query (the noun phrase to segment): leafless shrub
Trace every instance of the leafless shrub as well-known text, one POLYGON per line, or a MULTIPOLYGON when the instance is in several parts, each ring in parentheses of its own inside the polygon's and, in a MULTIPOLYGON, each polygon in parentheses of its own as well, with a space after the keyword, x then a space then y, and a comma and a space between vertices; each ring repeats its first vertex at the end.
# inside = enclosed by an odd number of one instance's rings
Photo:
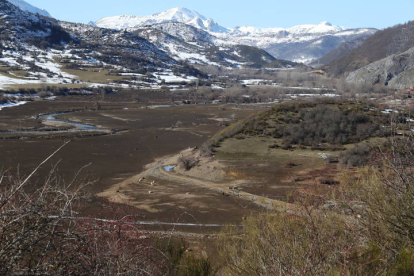
POLYGON ((4 93, 0 93, 0 104, 3 104, 8 102, 8 98, 4 96, 4 93))
POLYGON ((0 275, 118 275, 122 274, 135 275, 165 275, 169 273, 166 263, 167 259, 156 249, 153 239, 142 239, 143 235, 138 225, 134 224, 131 213, 120 212, 120 207, 113 206, 107 213, 116 219, 110 220, 77 217, 84 207, 85 197, 80 191, 81 187, 73 187, 59 188, 54 171, 50 174, 43 186, 37 189, 25 189, 31 184, 30 180, 40 166, 53 156, 53 154, 43 162, 23 181, 4 172, 0 173, 0 275))
POLYGON ((241 133, 237 134, 234 136, 235 139, 242 140, 246 139, 246 135, 245 135, 241 133))
POLYGON ((391 138, 387 143, 379 146, 378 152, 372 160, 377 163, 375 167, 367 167, 344 174, 338 180, 328 177, 321 178, 319 183, 329 185, 340 184, 327 194, 297 193, 293 198, 295 207, 284 212, 274 212, 248 218, 243 223, 244 228, 228 227, 220 235, 218 247, 226 264, 222 272, 226 275, 412 275, 414 268, 414 220, 412 214, 414 207, 414 138, 410 136, 397 136, 391 138))
POLYGON ((326 160, 326 163, 330 164, 335 163, 339 163, 339 157, 336 155, 331 154, 327 154, 326 157, 325 162, 326 160))
POLYGON ((39 93, 38 91, 38 96, 41 98, 46 98, 52 96, 52 93, 47 91, 40 91, 39 93))
POLYGON ((288 162, 285 166, 285 168, 292 168, 297 166, 299 165, 293 162, 288 162))
POLYGON ((342 226, 344 222, 339 219, 327 214, 322 215, 308 209, 302 216, 286 213, 275 213, 256 216, 249 218, 243 222, 242 234, 236 227, 227 227, 220 236, 218 243, 219 251, 226 265, 223 271, 224 275, 326 275, 346 274, 356 268, 357 264, 342 266, 342 262, 346 262, 357 247, 360 234, 356 231, 346 231, 342 226))
POLYGON ((320 184, 327 185, 339 185, 340 183, 340 182, 335 180, 331 178, 324 178, 319 180, 320 184))
POLYGON ((211 144, 209 142, 205 142, 200 148, 200 156, 205 157, 209 157, 213 155, 213 152, 211 144))
POLYGON ((182 156, 184 157, 180 157, 178 161, 181 166, 187 171, 191 170, 197 163, 198 161, 192 156, 182 156))
POLYGON ((358 145, 346 151, 341 153, 338 160, 341 165, 351 167, 358 167, 363 166, 368 164, 372 157, 372 152, 373 150, 371 146, 365 143, 364 144, 358 145))

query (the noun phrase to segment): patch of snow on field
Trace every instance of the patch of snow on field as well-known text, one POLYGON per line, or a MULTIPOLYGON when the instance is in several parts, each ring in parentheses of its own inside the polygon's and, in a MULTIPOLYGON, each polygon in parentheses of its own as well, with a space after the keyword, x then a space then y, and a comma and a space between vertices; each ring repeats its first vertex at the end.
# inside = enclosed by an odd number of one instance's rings
POLYGON ((143 74, 135 73, 120 73, 120 75, 125 76, 145 76, 143 74))
POLYGON ((20 65, 16 62, 15 58, 9 57, 2 57, 4 58, 0 58, 0 62, 3 62, 7 64, 8 65, 12 66, 16 66, 20 65))
MULTIPOLYGON (((31 45, 26 47, 27 52, 4 51, 2 52, 3 56, 0 60, 1 63, 16 67, 20 70, 24 70, 32 76, 28 77, 22 77, 17 75, 12 72, 8 72, 11 76, 6 76, 4 75, 0 76, 0 88, 8 87, 12 85, 27 84, 58 84, 71 83, 73 78, 74 80, 78 77, 67 73, 66 73, 61 70, 61 65, 55 62, 54 58, 58 55, 56 50, 47 53, 43 52, 35 58, 32 56, 31 52, 40 51, 31 45), (29 63, 33 63, 47 72, 36 72, 30 71, 29 63), (10 77, 12 76, 16 77, 17 78, 10 77)), ((58 52, 62 54, 64 52, 58 52)))
POLYGON ((26 84, 37 84, 42 82, 39 80, 32 80, 22 79, 12 78, 2 75, 0 75, 0 88, 2 89, 11 85, 26 84))
POLYGON ((399 113, 399 111, 391 109, 386 109, 383 111, 380 112, 384 114, 399 113))
POLYGON ((325 94, 286 94, 286 96, 288 96, 294 99, 301 97, 337 97, 341 96, 337 94, 327 93, 325 94))
POLYGON ((5 108, 13 107, 26 104, 28 102, 26 101, 20 101, 16 102, 11 102, 3 104, 0 104, 0 111, 5 108))
POLYGON ((267 80, 261 79, 249 79, 247 80, 242 80, 241 83, 245 85, 259 85, 259 84, 267 82, 267 80))
POLYGON ((65 78, 70 78, 70 79, 74 78, 78 78, 75 76, 64 72, 60 69, 61 65, 58 64, 50 61, 46 61, 44 62, 36 62, 35 64, 40 67, 58 75, 60 75, 65 78))
POLYGON ((218 85, 214 84, 212 84, 211 87, 213 89, 222 90, 226 89, 218 85))
POLYGON ((177 53, 178 58, 181 60, 199 60, 206 63, 210 63, 210 62, 206 57, 199 54, 193 53, 186 53, 180 52, 182 53, 177 53))
POLYGON ((176 76, 171 73, 155 73, 154 75, 159 79, 161 80, 160 83, 163 79, 166 83, 170 83, 185 82, 190 83, 196 80, 197 78, 191 76, 187 76, 186 78, 180 76, 176 76))

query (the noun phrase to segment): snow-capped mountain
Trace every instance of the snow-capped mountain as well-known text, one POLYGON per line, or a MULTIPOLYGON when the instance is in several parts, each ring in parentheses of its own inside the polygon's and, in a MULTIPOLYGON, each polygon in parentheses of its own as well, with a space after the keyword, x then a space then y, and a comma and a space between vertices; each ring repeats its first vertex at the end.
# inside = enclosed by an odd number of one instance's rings
MULTIPOLYGON (((96 68, 95 71, 107 70, 115 74, 131 74, 138 76, 159 72, 171 72, 174 67, 174 74, 188 76, 201 74, 192 67, 177 61, 145 39, 129 32, 101 28, 88 25, 65 22, 61 22, 26 11, 5 0, 0 0, 0 59, 0 66, 2 70, 0 74, 0 89, 17 84, 63 84, 78 83, 86 86, 95 84, 88 80, 83 80, 78 76, 90 68, 96 68), (69 74, 67 70, 72 70, 69 74)), ((122 79, 110 85, 122 86, 126 85, 122 79)), ((155 77, 146 77, 150 79, 147 83, 156 82, 155 77)), ((132 85, 140 85, 137 80, 130 80, 132 85)))
POLYGON ((202 15, 195 11, 192 11, 185 8, 178 7, 166 11, 149 16, 143 16, 125 15, 110 17, 103 18, 95 22, 96 25, 103 28, 120 29, 124 29, 135 28, 143 26, 156 24, 170 22, 178 22, 187 24, 195 27, 201 29, 206 30, 212 32, 227 32, 226 28, 220 26, 211 19, 208 19, 202 15))
POLYGON ((222 41, 234 44, 239 44, 257 47, 265 50, 271 54, 276 58, 290 60, 297 62, 309 63, 323 56, 338 47, 343 43, 354 40, 361 37, 366 37, 371 35, 377 31, 369 28, 353 29, 333 25, 328 22, 323 22, 313 25, 312 24, 295 26, 287 29, 281 28, 259 28, 246 26, 233 28, 225 28, 216 23, 213 19, 209 19, 197 12, 182 8, 176 8, 150 16, 139 16, 127 15, 103 18, 94 23, 99 27, 117 29, 130 29, 162 23, 171 22, 180 22, 208 32, 222 41))
POLYGON ((162 23, 141 29, 119 30, 98 27, 91 24, 82 24, 60 21, 24 10, 6 0, 0 0, 0 60, 0 90, 11 85, 32 84, 81 84, 86 86, 107 85, 118 87, 131 87, 160 88, 161 83, 178 84, 193 82, 197 78, 208 77, 190 64, 198 64, 231 67, 255 67, 260 68, 270 66, 281 68, 297 66, 291 63, 279 61, 265 51, 256 47, 226 43, 203 30, 183 23, 174 22, 162 23), (98 80, 84 77, 86 71, 99 76, 98 80))
MULTIPOLYGON (((212 65, 230 67, 262 67, 276 60, 275 58, 263 50, 255 47, 243 45, 237 45, 229 43, 225 43, 205 31, 183 23, 175 22, 167 22, 134 29, 133 33, 148 40, 177 60, 192 64, 212 65)), ((279 62, 280 67, 291 66, 295 66, 295 64, 279 62)))
POLYGON ((94 23, 89 23, 89 25, 104 28, 130 31, 148 40, 177 60, 193 64, 214 65, 218 66, 233 67, 247 66, 260 67, 275 60, 275 58, 263 50, 253 47, 227 41, 215 37, 214 34, 223 34, 229 32, 230 30, 220 26, 211 19, 208 19, 199 13, 183 8, 176 8, 150 16, 132 16, 128 15, 105 18, 101 19, 94 23))
POLYGON ((301 35, 324 34, 331 34, 350 29, 345 27, 335 26, 328 22, 324 21, 316 25, 309 24, 305 25, 300 25, 292 27, 287 29, 281 28, 260 28, 245 26, 241 27, 237 27, 231 30, 231 35, 240 35, 244 36, 251 35, 259 35, 280 34, 282 38, 288 35, 301 35))
POLYGON ((23 0, 8 0, 9 2, 23 10, 26 11, 48 17, 53 17, 44 9, 38 8, 30 4, 23 0))
POLYGON ((28 11, 24 10, 8 1, 2 0, 0 3, 0 24, 2 27, 0 33, 3 35, 8 36, 9 40, 22 39, 38 39, 47 42, 54 31, 56 35, 58 31, 59 31, 56 26, 47 21, 35 14, 28 11))
POLYGON ((378 30, 365 28, 357 29, 351 29, 333 25, 328 22, 321 22, 320 24, 314 25, 301 25, 286 29, 280 28, 266 28, 244 27, 234 28, 228 33, 214 34, 218 37, 224 40, 257 47, 264 49, 277 58, 291 60, 296 62, 309 63, 322 57, 338 47, 342 44, 363 37, 367 37, 375 33, 378 30))

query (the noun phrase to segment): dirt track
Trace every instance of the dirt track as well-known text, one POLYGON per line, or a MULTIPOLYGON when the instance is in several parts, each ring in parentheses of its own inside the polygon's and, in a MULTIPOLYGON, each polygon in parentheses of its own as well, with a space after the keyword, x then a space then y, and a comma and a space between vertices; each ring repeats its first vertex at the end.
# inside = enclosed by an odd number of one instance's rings
MULTIPOLYGON (((252 194, 239 190, 230 190, 229 187, 237 187, 241 181, 227 179, 217 182, 205 179, 207 175, 200 175, 200 177, 196 177, 183 173, 178 172, 175 170, 168 172, 164 169, 166 165, 178 164, 178 159, 182 156, 186 156, 192 153, 193 149, 187 149, 178 154, 157 159, 154 163, 149 164, 143 172, 119 183, 113 186, 104 192, 98 195, 107 198, 116 203, 129 204, 142 209, 142 202, 138 202, 138 204, 134 204, 134 198, 132 192, 138 190, 138 187, 146 187, 152 193, 161 194, 164 181, 178 184, 193 188, 196 187, 209 190, 213 192, 224 200, 230 197, 234 200, 239 202, 240 205, 253 204, 260 207, 273 210, 286 210, 289 205, 287 203, 252 194)), ((201 196, 204 193, 200 191, 201 196)))

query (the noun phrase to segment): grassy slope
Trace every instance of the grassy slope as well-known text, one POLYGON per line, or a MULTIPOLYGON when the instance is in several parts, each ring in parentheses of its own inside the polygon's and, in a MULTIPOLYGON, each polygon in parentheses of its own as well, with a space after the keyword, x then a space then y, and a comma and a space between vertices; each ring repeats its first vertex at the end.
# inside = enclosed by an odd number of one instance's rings
POLYGON ((86 71, 73 69, 68 69, 63 66, 61 70, 67 73, 74 75, 78 77, 80 81, 86 82, 99 83, 108 83, 112 82, 116 80, 131 79, 128 77, 124 76, 108 75, 109 71, 105 69, 101 68, 96 68, 86 69, 86 71))

